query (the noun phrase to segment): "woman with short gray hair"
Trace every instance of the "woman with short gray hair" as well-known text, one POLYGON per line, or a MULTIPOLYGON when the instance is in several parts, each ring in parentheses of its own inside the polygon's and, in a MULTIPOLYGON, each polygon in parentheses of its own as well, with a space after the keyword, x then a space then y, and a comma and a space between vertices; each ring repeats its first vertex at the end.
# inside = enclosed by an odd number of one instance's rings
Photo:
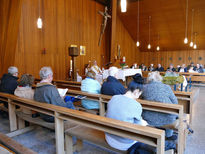
MULTIPOLYGON (((172 90, 170 86, 162 83, 162 78, 159 72, 153 72, 149 74, 148 79, 148 84, 145 85, 144 88, 142 96, 145 100, 153 101, 158 102, 170 104, 178 104, 178 103, 177 99, 172 90)), ((142 115, 144 119, 148 122, 149 125, 160 127, 166 125, 174 123, 176 120, 176 115, 162 113, 151 111, 144 110, 142 115)), ((171 133, 166 136, 168 136, 172 135, 171 133)))
MULTIPOLYGON (((40 83, 37 83, 36 88, 34 94, 34 100, 44 103, 46 103, 51 104, 68 108, 72 109, 76 109, 75 108, 72 102, 64 102, 64 101, 61 97, 56 87, 52 84, 53 76, 53 72, 51 68, 49 67, 42 67, 39 73, 39 74, 41 78, 42 79, 40 83)), ((42 114, 39 115, 44 119, 42 120, 44 120, 48 122, 54 122, 54 117, 48 115, 42 114)))

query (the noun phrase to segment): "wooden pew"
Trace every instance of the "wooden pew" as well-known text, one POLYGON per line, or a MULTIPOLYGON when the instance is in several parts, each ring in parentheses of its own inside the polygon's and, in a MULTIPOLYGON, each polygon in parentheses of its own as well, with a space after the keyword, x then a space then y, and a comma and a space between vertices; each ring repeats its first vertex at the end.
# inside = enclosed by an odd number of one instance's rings
POLYGON ((0 146, 2 145, 11 152, 13 153, 20 154, 37 154, 36 152, 32 151, 32 150, 25 147, 14 140, 5 135, 1 133, 0 134, 0 146))
POLYGON ((198 99, 199 93, 199 88, 191 88, 193 89, 189 92, 179 91, 173 91, 178 100, 178 102, 181 106, 182 104, 184 108, 184 113, 189 115, 189 124, 192 129, 193 115, 193 105, 195 104, 197 97, 198 99))
MULTIPOLYGON (((65 154, 64 147, 64 120, 80 125, 90 128, 109 133, 139 141, 153 146, 157 148, 157 154, 164 154, 164 144, 165 138, 164 131, 157 129, 144 126, 135 125, 130 123, 118 121, 119 120, 112 119, 83 112, 49 104, 37 102, 35 101, 17 97, 13 95, 2 93, 0 93, 0 99, 8 100, 9 108, 10 126, 12 127, 16 126, 13 130, 17 129, 17 125, 16 117, 15 110, 17 105, 21 107, 49 115, 55 117, 55 122, 56 144, 56 150, 57 154, 65 154)), ((67 143, 67 153, 69 153, 69 148, 70 144, 67 143)))
MULTIPOLYGON (((179 119, 179 125, 178 132, 179 136, 178 145, 181 145, 177 147, 179 152, 180 150, 182 154, 184 152, 182 152, 185 145, 184 141, 185 139, 183 121, 183 114, 184 114, 183 110, 183 106, 174 104, 166 104, 157 102, 153 102, 139 99, 137 101, 142 105, 143 109, 159 112, 165 113, 174 114, 178 115, 179 119)), ((71 96, 81 95, 86 96, 86 99, 97 101, 99 102, 99 107, 100 105, 99 111, 101 116, 105 116, 105 104, 110 100, 112 96, 105 95, 99 94, 93 94, 80 91, 74 90, 68 90, 67 94, 71 96)))
MULTIPOLYGON (((76 90, 80 90, 81 82, 72 81, 60 80, 54 80, 51 82, 59 88, 70 88, 76 90)), ((40 83, 40 79, 35 79, 35 83, 36 85, 39 81, 40 83)))

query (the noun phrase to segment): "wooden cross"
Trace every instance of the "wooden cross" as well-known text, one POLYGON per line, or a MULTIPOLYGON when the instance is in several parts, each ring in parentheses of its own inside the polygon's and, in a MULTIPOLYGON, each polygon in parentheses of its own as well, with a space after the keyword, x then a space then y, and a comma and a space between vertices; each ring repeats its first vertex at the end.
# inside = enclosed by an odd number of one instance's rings
POLYGON ((102 36, 103 36, 107 23, 108 18, 112 18, 111 17, 108 13, 107 11, 108 11, 107 7, 106 5, 105 10, 104 12, 100 11, 97 12, 102 15, 104 18, 103 22, 101 26, 101 31, 99 40, 98 45, 99 47, 101 44, 102 36))

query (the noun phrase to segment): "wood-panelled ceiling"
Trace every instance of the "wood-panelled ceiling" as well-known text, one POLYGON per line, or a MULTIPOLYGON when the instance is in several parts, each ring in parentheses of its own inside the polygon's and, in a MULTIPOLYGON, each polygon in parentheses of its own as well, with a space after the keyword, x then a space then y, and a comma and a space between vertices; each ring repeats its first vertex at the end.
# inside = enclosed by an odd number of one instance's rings
MULTIPOLYGON (((189 46, 184 44, 183 42, 185 35, 186 0, 140 0, 140 31, 139 35, 140 39, 140 51, 148 51, 147 46, 149 42, 149 16, 151 16, 151 35, 150 42, 152 47, 150 51, 155 51, 158 43, 158 33, 160 38, 159 43, 161 51, 184 50, 191 49, 189 46)), ((188 25, 188 38, 190 42, 191 36, 192 9, 193 8, 195 9, 194 24, 194 32, 197 32, 197 49, 205 49, 205 6, 205 0, 189 0, 188 25)), ((137 15, 138 1, 128 3, 127 9, 127 13, 120 13, 120 5, 118 8, 118 14, 128 31, 135 41, 137 41, 137 21, 138 13, 137 15)))

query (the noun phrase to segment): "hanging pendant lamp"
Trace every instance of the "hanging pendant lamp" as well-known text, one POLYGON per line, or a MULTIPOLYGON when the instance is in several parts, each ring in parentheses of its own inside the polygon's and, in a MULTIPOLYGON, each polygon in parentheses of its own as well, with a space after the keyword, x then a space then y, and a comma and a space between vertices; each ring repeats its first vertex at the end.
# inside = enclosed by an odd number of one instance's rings
POLYGON ((148 49, 151 49, 150 40, 150 26, 151 20, 151 16, 149 16, 149 40, 148 49))
POLYGON ((40 16, 40 0, 39 1, 39 18, 37 20, 37 28, 42 29, 43 24, 42 21, 41 17, 40 16))
POLYGON ((159 33, 158 36, 158 45, 156 49, 158 52, 160 50, 159 41, 159 33))
POLYGON ((195 31, 194 36, 195 36, 194 41, 193 49, 197 49, 196 40, 197 33, 195 31))
POLYGON ((194 25, 194 9, 192 9, 192 25, 191 34, 191 38, 190 47, 193 47, 193 31, 194 27, 193 29, 194 25))
POLYGON ((137 43, 136 44, 138 48, 140 46, 139 37, 139 20, 140 22, 139 17, 139 12, 140 14, 139 9, 139 0, 138 3, 138 17, 137 30, 137 43))
POLYGON ((184 43, 187 44, 188 42, 187 34, 188 32, 187 33, 188 29, 188 0, 186 0, 186 23, 185 32, 185 36, 184 43))
POLYGON ((121 12, 123 12, 123 13, 127 11, 127 0, 121 0, 121 4, 120 2, 121 6, 121 12))

